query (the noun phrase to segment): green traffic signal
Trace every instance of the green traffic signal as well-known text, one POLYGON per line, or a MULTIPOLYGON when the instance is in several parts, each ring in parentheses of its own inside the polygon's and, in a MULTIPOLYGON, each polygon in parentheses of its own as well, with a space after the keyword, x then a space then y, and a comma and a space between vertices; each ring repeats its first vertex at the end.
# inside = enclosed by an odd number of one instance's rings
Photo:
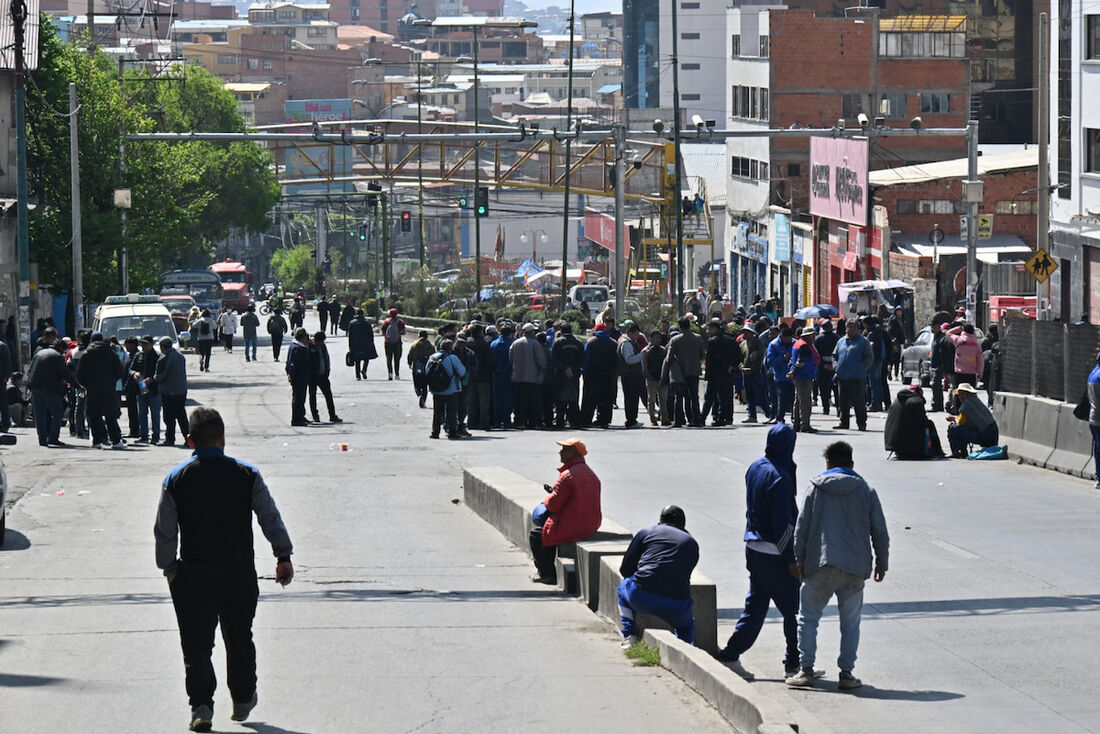
POLYGON ((460 208, 464 209, 468 208, 469 203, 467 195, 462 195, 458 201, 460 208))

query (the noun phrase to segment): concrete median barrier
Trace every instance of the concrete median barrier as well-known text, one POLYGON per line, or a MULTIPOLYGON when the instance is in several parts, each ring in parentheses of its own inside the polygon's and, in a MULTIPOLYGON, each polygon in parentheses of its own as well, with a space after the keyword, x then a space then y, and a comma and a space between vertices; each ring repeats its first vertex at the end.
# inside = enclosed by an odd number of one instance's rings
POLYGON ((588 607, 593 611, 597 611, 599 606, 600 586, 600 562, 603 557, 610 555, 621 556, 625 554, 631 542, 627 539, 613 540, 585 541, 577 544, 576 565, 578 577, 579 592, 588 607))
MULTIPOLYGON (((709 653, 714 653, 718 651, 717 630, 717 610, 716 587, 712 581, 697 570, 692 574, 691 591, 695 621, 695 646, 709 653)), ((617 595, 617 589, 622 580, 619 570, 622 560, 622 555, 605 555, 600 558, 598 613, 612 621, 617 627, 620 622, 617 595)), ((639 630, 658 629, 669 630, 669 625, 654 617, 642 614, 636 618, 639 630)))
POLYGON ((1002 435, 1001 443, 1007 446, 1010 455, 1027 463, 1045 468, 1053 450, 1058 426, 1058 410, 1060 403, 1050 399, 1027 396, 1012 396, 1008 415, 1012 432, 1002 435), (1025 403, 1022 421, 1018 417, 1018 401, 1022 397, 1025 403))
POLYGON ((1092 460, 1092 437, 1088 421, 1079 420, 1072 414, 1075 406, 1063 402, 1059 407, 1058 427, 1053 450, 1047 462, 1047 467, 1072 475, 1086 478, 1092 476, 1091 464, 1092 460))
POLYGON ((801 726, 790 714, 777 703, 753 690, 753 685, 742 679, 705 651, 682 642, 666 630, 648 629, 644 635, 644 641, 659 650, 662 665, 701 695, 739 732, 758 734, 813 734, 803 721, 801 726))

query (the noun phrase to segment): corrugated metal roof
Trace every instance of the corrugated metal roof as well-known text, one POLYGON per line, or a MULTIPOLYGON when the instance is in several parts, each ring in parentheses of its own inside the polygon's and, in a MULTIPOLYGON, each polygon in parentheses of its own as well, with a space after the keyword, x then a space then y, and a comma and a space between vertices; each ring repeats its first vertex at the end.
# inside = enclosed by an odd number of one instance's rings
POLYGON ((266 91, 272 87, 271 83, 227 82, 223 85, 228 91, 247 93, 257 93, 266 91))
MULTIPOLYGON (((38 68, 39 24, 39 0, 25 0, 27 9, 27 18, 25 23, 24 46, 24 65, 26 70, 33 70, 38 68)), ((6 5, 0 15, 0 68, 9 70, 14 69, 15 63, 14 43, 15 45, 14 25, 8 8, 6 5)))
MULTIPOLYGON (((968 175, 968 160, 963 158, 873 171, 869 172, 869 184, 874 187, 917 184, 940 180, 963 179, 968 175)), ((1027 168, 1038 168, 1038 148, 978 157, 978 176, 1027 168)))
POLYGON ((726 205, 726 189, 728 178, 726 147, 724 143, 710 144, 686 144, 681 144, 681 156, 683 160, 685 173, 689 177, 695 176, 705 179, 709 202, 712 207, 726 205))
POLYGON ((892 18, 882 18, 879 23, 880 32, 960 32, 965 31, 966 21, 966 15, 914 15, 910 16, 899 16, 892 18))
POLYGON ((505 17, 471 16, 452 16, 450 17, 440 17, 431 21, 431 26, 439 28, 470 28, 474 27, 497 28, 517 28, 522 24, 530 28, 538 26, 537 22, 519 18, 505 17))

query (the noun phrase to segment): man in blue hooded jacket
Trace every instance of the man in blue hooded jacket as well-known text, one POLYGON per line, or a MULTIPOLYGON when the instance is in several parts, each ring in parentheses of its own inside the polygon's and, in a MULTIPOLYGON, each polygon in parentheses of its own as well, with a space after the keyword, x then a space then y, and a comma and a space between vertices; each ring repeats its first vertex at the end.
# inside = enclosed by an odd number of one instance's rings
POLYGON ((766 618, 770 602, 774 602, 784 619, 784 632, 786 640, 785 670, 789 676, 799 671, 799 656, 797 640, 800 578, 795 562, 793 538, 798 512, 796 500, 796 465, 792 459, 797 434, 789 424, 777 424, 768 431, 765 456, 752 463, 746 473, 746 557, 750 586, 743 612, 726 646, 715 656, 748 681, 755 677, 741 665, 738 658, 754 644, 766 618))

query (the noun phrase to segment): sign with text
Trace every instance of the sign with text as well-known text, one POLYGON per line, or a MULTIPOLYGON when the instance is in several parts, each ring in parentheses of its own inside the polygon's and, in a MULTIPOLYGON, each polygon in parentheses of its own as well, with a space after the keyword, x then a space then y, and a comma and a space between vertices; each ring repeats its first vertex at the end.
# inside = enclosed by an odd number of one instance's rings
POLYGON ((868 190, 867 184, 868 166, 868 143, 866 139, 840 139, 815 137, 811 139, 810 160, 810 210, 813 215, 841 222, 862 225, 867 224, 868 190))
POLYGON ((773 257, 775 262, 789 262, 791 259, 791 253, 790 240, 791 236, 790 219, 786 214, 776 213, 773 216, 773 232, 774 236, 773 257))

